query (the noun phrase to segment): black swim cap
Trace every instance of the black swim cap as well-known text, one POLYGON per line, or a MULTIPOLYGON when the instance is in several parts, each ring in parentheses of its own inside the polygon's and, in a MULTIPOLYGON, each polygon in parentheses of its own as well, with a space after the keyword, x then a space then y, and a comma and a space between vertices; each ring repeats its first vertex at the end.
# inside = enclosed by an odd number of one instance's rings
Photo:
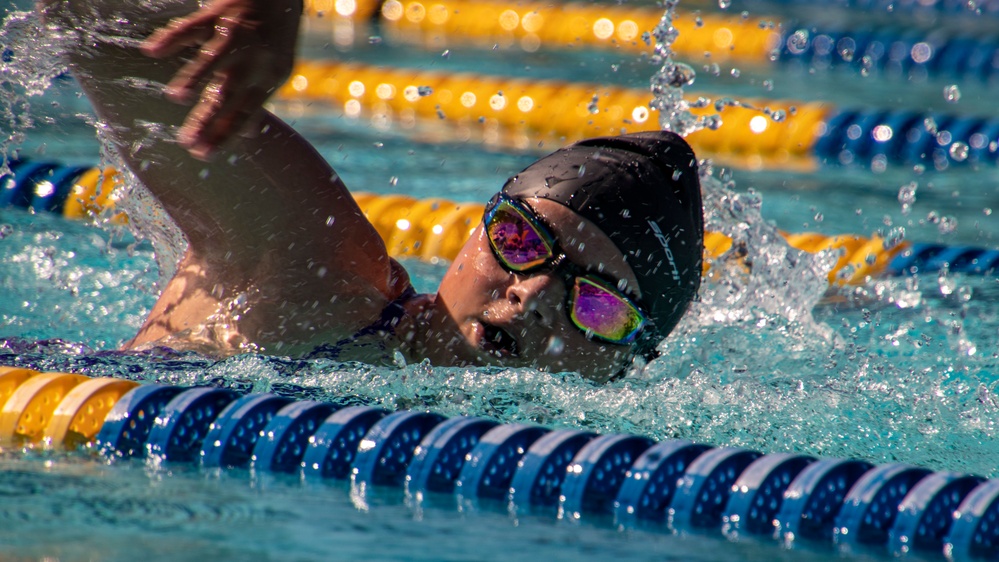
POLYGON ((679 135, 662 130, 611 137, 592 138, 570 145, 533 163, 506 183, 502 189, 508 196, 519 199, 538 197, 561 203, 596 224, 616 245, 637 277, 641 298, 637 299, 649 317, 650 322, 638 343, 638 352, 650 358, 655 356, 655 346, 666 337, 679 321, 700 286, 703 248, 703 220, 701 194, 695 154, 679 135))

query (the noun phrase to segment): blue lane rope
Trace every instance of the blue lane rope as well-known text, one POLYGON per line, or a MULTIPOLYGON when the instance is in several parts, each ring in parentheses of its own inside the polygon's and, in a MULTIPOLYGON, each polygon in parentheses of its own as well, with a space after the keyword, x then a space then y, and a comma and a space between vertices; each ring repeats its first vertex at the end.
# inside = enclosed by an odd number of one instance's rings
POLYGON ((802 4, 810 7, 827 6, 843 7, 858 10, 886 13, 901 14, 937 13, 946 14, 965 14, 972 17, 977 15, 994 16, 999 15, 999 0, 975 0, 974 9, 970 9, 968 0, 809 0, 805 2, 798 0, 773 0, 773 2, 786 5, 795 4, 802 4))
POLYGON ((892 258, 885 271, 885 275, 894 276, 902 276, 939 271, 945 267, 951 272, 978 275, 994 274, 999 271, 999 251, 967 246, 949 246, 938 244, 912 243, 909 247, 892 258))
POLYGON ((845 67, 877 73, 893 73, 904 77, 916 72, 931 76, 950 78, 959 81, 973 81, 989 83, 999 75, 999 41, 993 34, 971 37, 943 31, 922 32, 904 28, 826 29, 813 27, 803 24, 785 24, 777 60, 783 63, 802 63, 826 68, 845 67))
POLYGON ((206 468, 251 466, 256 470, 291 473, 313 481, 351 479, 354 493, 386 487, 405 488, 407 497, 421 501, 429 494, 454 496, 458 506, 488 499, 515 513, 546 513, 564 518, 613 525, 620 528, 659 528, 674 532, 717 529, 729 536, 831 542, 843 551, 881 549, 885 555, 946 553, 953 559, 999 557, 999 481, 896 463, 877 465, 850 459, 822 459, 790 453, 766 454, 737 447, 719 448, 683 441, 658 442, 636 435, 601 435, 574 429, 553 430, 524 424, 501 424, 481 418, 409 411, 393 412, 365 406, 344 407, 315 401, 294 401, 269 394, 238 395, 229 389, 145 385, 134 388, 114 405, 95 441, 95 449, 110 459, 150 456, 165 462, 195 462, 206 468))
POLYGON ((999 118, 990 117, 956 116, 933 112, 927 113, 904 110, 863 109, 859 110, 841 110, 832 114, 826 122, 824 130, 812 147, 813 154, 822 161, 829 163, 844 162, 844 155, 851 162, 869 163, 876 157, 883 157, 886 163, 915 164, 922 163, 934 165, 945 162, 949 165, 976 164, 993 165, 999 161, 999 118))

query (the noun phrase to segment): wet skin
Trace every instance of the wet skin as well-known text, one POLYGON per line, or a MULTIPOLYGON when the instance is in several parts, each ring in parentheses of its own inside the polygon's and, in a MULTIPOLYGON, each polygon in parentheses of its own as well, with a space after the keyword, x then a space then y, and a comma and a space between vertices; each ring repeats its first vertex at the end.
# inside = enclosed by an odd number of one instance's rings
MULTIPOLYGON (((182 345, 185 337, 212 354, 226 355, 252 349, 290 355, 310 352, 317 344, 340 341, 378 320, 385 305, 401 297, 409 286, 407 274, 386 252, 384 245, 335 172, 305 139, 270 113, 263 112, 257 134, 229 139, 210 162, 199 161, 174 140, 149 136, 139 123, 157 123, 167 130, 183 128, 190 108, 169 101, 154 88, 121 88, 136 77, 166 85, 185 63, 183 58, 150 59, 127 43, 84 41, 69 53, 72 71, 102 120, 110 126, 110 137, 125 162, 185 234, 189 250, 135 339, 127 347, 154 345, 180 332, 169 345, 182 345), (241 293, 247 297, 236 313, 220 316, 241 293), (209 327, 205 341, 186 334, 204 326, 209 327)), ((467 242, 443 280, 437 295, 419 295, 404 303, 407 313, 383 347, 362 350, 352 360, 380 361, 384 353, 401 352, 410 361, 428 360, 439 366, 496 365, 576 372, 601 381, 617 371, 631 357, 630 347, 591 341, 571 322, 565 310, 567 288, 559 274, 536 273, 524 275, 508 272, 497 262, 480 225, 467 242)), ((636 278, 613 243, 592 223, 553 201, 530 199, 526 202, 547 223, 571 262, 628 284, 632 298, 639 297, 636 278)), ((150 3, 125 3, 118 0, 75 0, 52 2, 50 15, 68 28, 110 18, 124 8, 139 10, 128 14, 130 36, 146 37, 149 31, 194 8, 193 3, 170 5, 176 13, 164 13, 150 3)))
MULTIPOLYGON (((490 248, 484 228, 480 225, 472 234, 442 280, 435 300, 410 318, 423 320, 423 342, 413 347, 436 364, 484 364, 540 368, 555 371, 574 371, 597 380, 604 380, 619 369, 630 356, 631 346, 610 344, 590 339, 572 323, 566 311, 567 288, 561 275, 544 271, 526 275, 509 272, 500 265, 490 248)), ((636 277, 613 242, 593 223, 560 204, 550 200, 533 198, 525 201, 552 231, 569 260, 583 268, 600 273, 611 280, 626 282, 630 297, 640 298, 636 277)))

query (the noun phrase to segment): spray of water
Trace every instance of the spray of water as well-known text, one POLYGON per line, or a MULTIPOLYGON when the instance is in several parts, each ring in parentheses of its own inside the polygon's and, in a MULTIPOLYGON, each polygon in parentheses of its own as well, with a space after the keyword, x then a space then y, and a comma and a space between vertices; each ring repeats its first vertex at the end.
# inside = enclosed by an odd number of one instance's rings
MULTIPOLYGON (((0 31, 0 117, 7 126, 2 128, 6 133, 0 133, 0 176, 11 173, 9 165, 12 158, 16 158, 19 147, 36 124, 31 101, 45 93, 56 79, 67 76, 66 54, 68 45, 81 43, 76 34, 86 33, 94 40, 129 46, 136 45, 136 39, 122 33, 128 23, 122 20, 103 21, 95 19, 83 23, 72 30, 44 24, 36 12, 11 12, 5 19, 0 31)), ((77 116, 94 126, 100 145, 100 161, 102 168, 114 168, 119 173, 110 198, 116 205, 96 218, 98 223, 109 223, 120 210, 129 216, 129 227, 138 239, 151 241, 156 248, 161 283, 170 277, 187 246, 184 237, 150 194, 122 163, 111 141, 114 133, 109 126, 88 113, 77 116)), ((158 124, 148 124, 149 135, 164 138, 173 134, 158 124)), ((139 84, 123 84, 123 87, 143 87, 139 84)), ((145 86, 162 88, 162 84, 145 86)))
MULTIPOLYGON (((745 322, 771 322, 778 319, 795 326, 800 335, 821 334, 826 341, 832 332, 812 319, 811 311, 828 290, 827 274, 835 264, 836 256, 831 254, 811 254, 790 248, 776 228, 761 216, 762 198, 753 192, 737 193, 729 171, 714 169, 710 161, 704 160, 699 163, 704 198, 706 230, 726 234, 732 241, 731 249, 710 263, 710 269, 699 300, 680 328, 680 334, 690 334, 706 327, 745 322)), ((664 1, 665 11, 653 34, 656 40, 653 60, 661 66, 651 79, 652 107, 659 111, 660 124, 663 129, 686 135, 702 129, 717 129, 721 124, 721 116, 717 114, 694 115, 691 110, 710 105, 712 100, 701 98, 691 104, 684 96, 684 87, 693 84, 696 72, 688 65, 675 61, 671 46, 679 35, 673 21, 678 0, 664 1)), ((718 110, 728 105, 743 105, 734 100, 721 99, 714 106, 718 110)))
POLYGON ((29 98, 40 95, 51 85, 52 81, 65 72, 66 68, 63 62, 61 37, 56 34, 45 33, 44 28, 36 15, 24 12, 12 12, 7 15, 0 30, 0 117, 4 126, 0 130, 0 152, 0 177, 10 173, 9 160, 23 142, 27 131, 34 127, 35 123, 32 114, 29 98))

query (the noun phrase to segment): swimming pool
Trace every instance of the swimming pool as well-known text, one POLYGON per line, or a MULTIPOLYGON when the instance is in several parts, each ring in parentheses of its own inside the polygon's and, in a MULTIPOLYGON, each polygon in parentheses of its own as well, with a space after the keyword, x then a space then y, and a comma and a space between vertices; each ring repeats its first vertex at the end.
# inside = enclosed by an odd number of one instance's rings
MULTIPOLYGON (((121 355, 112 351, 136 329, 154 300, 159 271, 151 246, 114 227, 98 228, 40 213, 1 209, 0 221, 4 332, 0 364, 189 386, 203 384, 305 399, 337 401, 348 395, 359 403, 595 431, 694 441, 759 450, 904 463, 995 477, 995 343, 999 330, 996 277, 953 273, 887 279, 825 293, 825 274, 779 261, 774 271, 730 285, 712 285, 667 346, 666 356, 645 371, 608 385, 595 385, 576 376, 524 370, 445 369, 416 364, 393 369, 245 355, 217 363, 194 355, 121 355)), ((653 530, 615 531, 604 521, 564 522, 544 513, 510 516, 489 503, 459 512, 450 497, 433 497, 417 508, 404 506, 398 489, 378 489, 360 510, 343 485, 303 485, 298 478, 243 470, 216 472, 182 464, 104 463, 83 455, 15 450, 3 451, 3 543, 12 555, 67 558, 338 558, 456 560, 535 556, 581 559, 699 559, 836 557, 826 546, 799 545, 790 553, 758 540, 723 541, 716 533, 678 537, 653 530)), ((876 171, 855 162, 807 169, 731 170, 730 175, 746 203, 750 189, 763 198, 763 217, 792 232, 905 234, 907 240, 995 248, 999 226, 988 210, 996 206, 993 164, 950 165, 942 172, 897 163, 876 171)), ((535 157, 536 150, 488 149, 428 126, 378 128, 367 117, 345 118, 343 108, 292 98, 275 107, 307 135, 355 190, 480 201, 535 157)), ((886 107, 991 117, 987 83, 940 77, 862 76, 856 69, 738 64, 738 77, 725 62, 717 76, 698 59, 696 90, 722 95, 825 100, 838 106, 886 107), (960 99, 947 101, 945 87, 959 84, 960 99)), ((305 49, 306 55, 430 69, 609 83, 643 89, 655 67, 635 54, 580 49, 518 52, 460 45, 421 51, 378 31, 363 32, 350 50, 338 51, 316 30, 305 49)), ((46 97, 32 100, 37 127, 27 132, 23 156, 93 166, 100 159, 90 126, 74 115, 87 107, 68 82, 59 82, 46 97)), ((431 290, 443 271, 442 266, 411 261, 418 289, 431 290)), ((717 214, 709 222, 734 228, 742 218, 717 214)))

